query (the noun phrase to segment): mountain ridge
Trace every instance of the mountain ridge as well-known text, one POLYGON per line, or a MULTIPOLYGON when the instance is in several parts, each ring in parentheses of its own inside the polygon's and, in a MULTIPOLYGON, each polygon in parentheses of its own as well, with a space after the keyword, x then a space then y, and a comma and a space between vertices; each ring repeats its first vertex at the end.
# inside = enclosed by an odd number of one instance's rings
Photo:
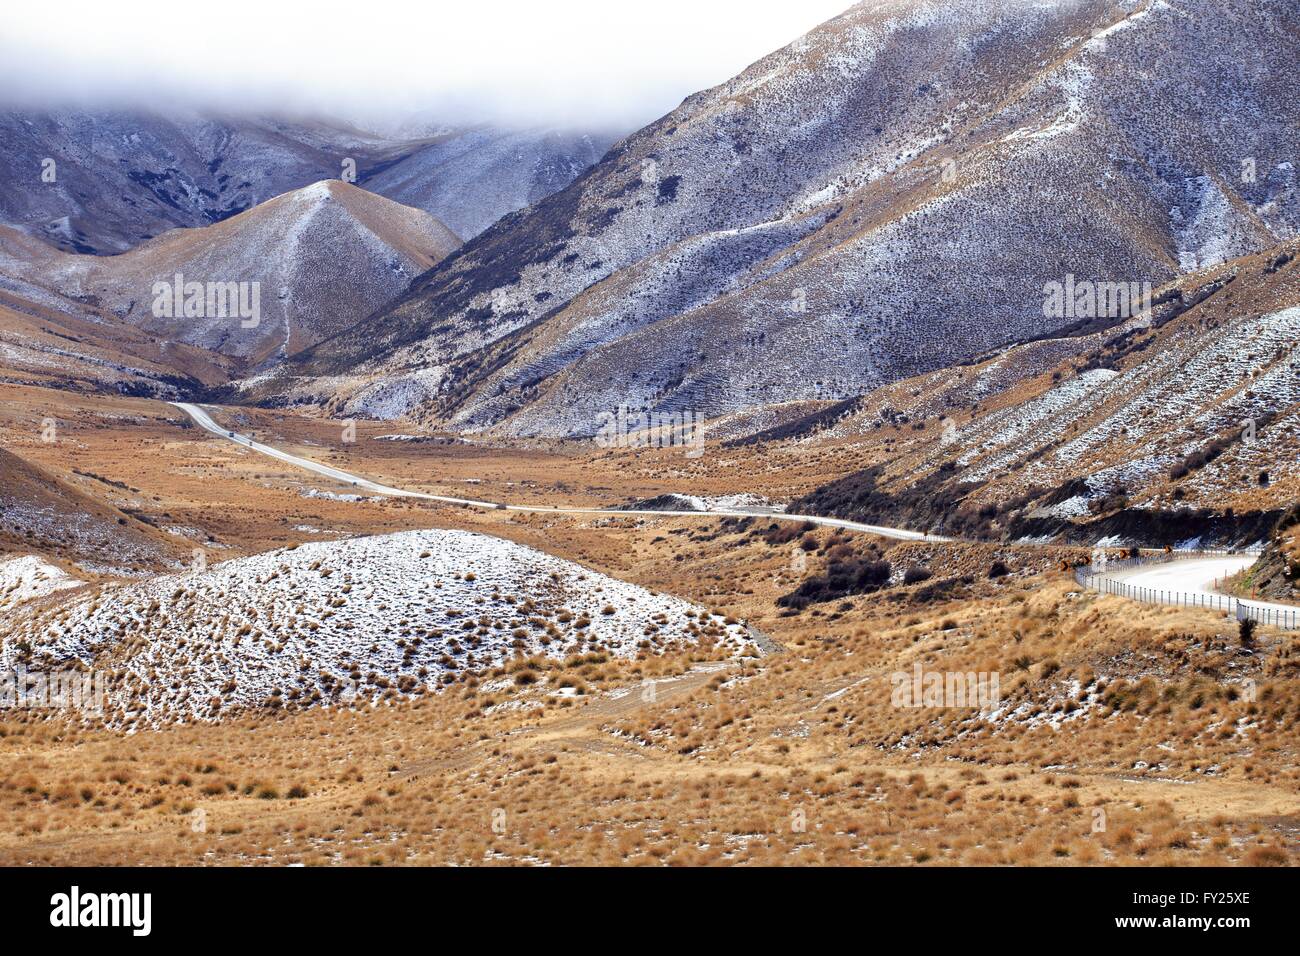
POLYGON ((613 136, 594 130, 572 132, 548 127, 510 129, 481 124, 413 128, 376 133, 333 118, 248 117, 196 111, 161 114, 146 111, 65 109, 0 111, 0 221, 67 251, 103 255, 123 252, 171 228, 212 225, 286 192, 329 178, 343 178, 452 223, 458 234, 470 236, 533 198, 566 184, 583 166, 597 160, 613 136), (477 196, 473 202, 459 200, 457 189, 477 196), (413 178, 423 178, 423 189, 409 188, 413 178))

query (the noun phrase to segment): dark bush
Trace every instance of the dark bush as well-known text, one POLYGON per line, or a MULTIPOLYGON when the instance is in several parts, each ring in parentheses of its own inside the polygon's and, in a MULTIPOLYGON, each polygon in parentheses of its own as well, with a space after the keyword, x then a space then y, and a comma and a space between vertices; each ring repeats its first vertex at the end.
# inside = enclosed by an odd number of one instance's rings
POLYGON ((888 561, 876 559, 873 554, 830 563, 825 573, 808 578, 793 592, 777 599, 777 606, 800 609, 812 604, 838 599, 848 595, 870 593, 884 587, 888 582, 893 569, 888 561))
POLYGON ((1239 621, 1239 637, 1242 647, 1249 649, 1255 647, 1255 639, 1256 621, 1250 618, 1245 618, 1239 621))
POLYGON ((805 521, 798 524, 789 521, 779 522, 774 521, 759 534, 768 545, 776 547, 787 544, 796 539, 815 531, 818 527, 813 521, 805 521))
POLYGON ((919 566, 915 566, 908 569, 905 573, 903 579, 903 583, 909 585, 921 582, 927 580, 933 576, 928 569, 919 566))

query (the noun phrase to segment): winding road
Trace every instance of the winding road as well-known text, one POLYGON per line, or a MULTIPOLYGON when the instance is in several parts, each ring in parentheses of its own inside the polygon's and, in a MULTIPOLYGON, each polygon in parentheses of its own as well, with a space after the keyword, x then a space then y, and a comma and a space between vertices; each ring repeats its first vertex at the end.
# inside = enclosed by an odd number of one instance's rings
POLYGON ((1257 557, 1253 555, 1226 555, 1222 557, 1178 560, 1166 563, 1141 566, 1103 575, 1107 578, 1122 581, 1134 587, 1141 587, 1154 591, 1176 591, 1193 595, 1221 596, 1212 588, 1215 581, 1235 574, 1250 566, 1257 557))
POLYGON ((586 508, 498 503, 431 494, 392 487, 304 458, 290 454, 218 425, 200 406, 191 403, 173 402, 173 406, 183 411, 200 427, 239 445, 281 461, 379 495, 428 500, 468 507, 529 513, 680 516, 756 517, 787 521, 810 522, 818 525, 862 532, 899 540, 944 542, 952 539, 919 532, 814 515, 801 515, 761 510, 727 509, 685 510, 586 508))

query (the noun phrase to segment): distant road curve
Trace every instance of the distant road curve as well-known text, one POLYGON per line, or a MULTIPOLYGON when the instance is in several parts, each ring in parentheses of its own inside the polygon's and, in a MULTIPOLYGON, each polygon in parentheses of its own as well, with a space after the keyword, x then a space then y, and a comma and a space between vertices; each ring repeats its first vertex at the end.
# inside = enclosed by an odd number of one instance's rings
POLYGON ((287 453, 220 426, 199 405, 172 401, 173 406, 185 412, 197 425, 210 432, 249 449, 328 478, 380 495, 428 500, 483 509, 533 513, 629 515, 753 517, 802 522, 872 534, 897 540, 945 542, 953 539, 909 530, 873 525, 828 517, 771 512, 760 510, 722 509, 679 511, 565 507, 500 503, 430 494, 387 486, 327 465, 287 453))
POLYGON ((1149 592, 1144 598, 1155 602, 1208 607, 1235 614, 1238 604, 1255 613, 1271 611, 1293 620, 1298 614, 1297 606, 1254 600, 1240 600, 1213 590, 1215 581, 1235 574, 1251 566, 1258 557, 1255 553, 1192 558, 1128 567, 1095 575, 1094 582, 1112 581, 1149 592))

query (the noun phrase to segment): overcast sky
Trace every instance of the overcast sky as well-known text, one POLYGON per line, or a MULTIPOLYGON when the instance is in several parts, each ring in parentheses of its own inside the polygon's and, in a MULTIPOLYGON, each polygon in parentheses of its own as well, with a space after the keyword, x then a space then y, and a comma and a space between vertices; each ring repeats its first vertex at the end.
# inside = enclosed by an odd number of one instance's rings
POLYGON ((357 116, 421 112, 512 121, 638 126, 674 108, 686 95, 722 81, 847 8, 851 0, 481 0, 406 2, 356 0, 302 4, 271 0, 234 0, 213 4, 127 0, 66 0, 57 4, 7 2, 0 23, 0 92, 9 102, 42 103, 71 100, 164 105, 171 99, 255 110, 273 106, 357 116))

